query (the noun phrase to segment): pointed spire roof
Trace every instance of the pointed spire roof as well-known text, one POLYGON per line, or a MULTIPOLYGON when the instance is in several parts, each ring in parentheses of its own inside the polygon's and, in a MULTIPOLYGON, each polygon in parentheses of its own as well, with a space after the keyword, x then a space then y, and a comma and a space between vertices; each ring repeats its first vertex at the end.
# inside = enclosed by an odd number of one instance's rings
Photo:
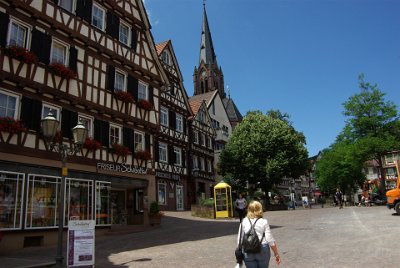
POLYGON ((199 63, 200 65, 202 61, 206 64, 212 65, 213 63, 217 64, 216 57, 214 50, 211 34, 209 28, 208 22, 205 5, 205 1, 203 4, 203 14, 202 31, 201 35, 200 54, 200 59, 199 63))

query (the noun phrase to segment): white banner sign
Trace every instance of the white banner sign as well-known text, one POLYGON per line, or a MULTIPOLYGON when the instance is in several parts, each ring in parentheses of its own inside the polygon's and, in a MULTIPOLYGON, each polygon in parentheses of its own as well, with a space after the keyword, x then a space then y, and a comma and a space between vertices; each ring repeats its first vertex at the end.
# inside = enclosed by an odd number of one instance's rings
POLYGON ((95 220, 70 220, 68 227, 68 241, 67 250, 68 248, 67 261, 68 267, 83 266, 94 266, 95 252, 94 250, 95 246, 95 220))

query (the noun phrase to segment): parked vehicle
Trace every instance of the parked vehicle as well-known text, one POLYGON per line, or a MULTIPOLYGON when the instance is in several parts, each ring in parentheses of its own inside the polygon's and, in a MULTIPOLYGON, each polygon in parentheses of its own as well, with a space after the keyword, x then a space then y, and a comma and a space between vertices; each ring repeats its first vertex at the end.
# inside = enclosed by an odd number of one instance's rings
POLYGON ((376 205, 385 205, 386 203, 386 197, 385 197, 378 193, 372 193, 372 203, 374 203, 376 205))
POLYGON ((397 177, 396 188, 393 189, 386 192, 387 202, 387 208, 390 209, 394 208, 397 214, 400 215, 400 184, 399 173, 400 175, 399 168, 399 161, 398 159, 395 163, 396 165, 397 177))

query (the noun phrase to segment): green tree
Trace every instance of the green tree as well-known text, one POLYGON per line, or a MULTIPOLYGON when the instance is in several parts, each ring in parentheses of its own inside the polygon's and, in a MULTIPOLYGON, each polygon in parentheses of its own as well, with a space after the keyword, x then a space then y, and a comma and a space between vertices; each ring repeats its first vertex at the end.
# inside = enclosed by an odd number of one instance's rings
MULTIPOLYGON (((364 75, 359 75, 359 87, 361 92, 350 97, 344 104, 344 115, 348 117, 346 121, 346 125, 342 133, 337 137, 337 142, 353 142, 358 153, 359 160, 365 161, 375 159, 379 165, 381 178, 385 178, 382 160, 387 151, 398 149, 400 145, 399 140, 399 119, 396 105, 391 101, 385 101, 383 92, 381 92, 376 84, 373 85, 364 81, 364 75)), ((380 192, 385 193, 385 180, 381 180, 380 187, 380 192)))
POLYGON ((330 194, 334 193, 335 189, 339 187, 342 191, 349 192, 353 192, 353 189, 357 189, 365 180, 365 176, 362 170, 364 163, 358 154, 358 146, 352 143, 341 142, 337 142, 328 149, 324 150, 321 154, 321 158, 316 165, 316 171, 317 183, 323 192, 330 194))
POLYGON ((273 184, 279 183, 283 177, 291 177, 296 178, 306 171, 308 163, 308 155, 305 145, 305 138, 303 134, 296 131, 289 121, 286 114, 282 114, 278 111, 269 111, 266 115, 259 111, 252 111, 247 114, 241 123, 237 126, 225 148, 221 153, 219 165, 222 174, 226 177, 230 178, 230 182, 235 181, 237 187, 245 187, 247 182, 255 184, 259 182, 266 192, 271 189, 273 184))

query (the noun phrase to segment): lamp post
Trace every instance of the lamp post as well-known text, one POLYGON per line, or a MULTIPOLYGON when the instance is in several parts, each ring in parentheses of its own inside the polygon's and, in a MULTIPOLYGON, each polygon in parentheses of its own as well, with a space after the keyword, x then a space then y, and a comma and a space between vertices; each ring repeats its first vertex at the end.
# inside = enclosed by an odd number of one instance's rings
POLYGON ((65 202, 64 197, 66 185, 65 176, 67 176, 67 171, 66 164, 68 155, 72 155, 79 151, 87 136, 87 130, 84 125, 80 121, 72 130, 73 138, 74 142, 71 146, 65 145, 62 141, 58 143, 54 143, 53 139, 56 134, 60 122, 54 117, 50 110, 48 114, 44 119, 41 120, 42 126, 42 131, 45 139, 50 146, 50 150, 53 150, 60 153, 62 166, 61 191, 60 196, 59 217, 58 239, 57 248, 56 263, 56 267, 63 267, 63 240, 64 206, 65 202))

